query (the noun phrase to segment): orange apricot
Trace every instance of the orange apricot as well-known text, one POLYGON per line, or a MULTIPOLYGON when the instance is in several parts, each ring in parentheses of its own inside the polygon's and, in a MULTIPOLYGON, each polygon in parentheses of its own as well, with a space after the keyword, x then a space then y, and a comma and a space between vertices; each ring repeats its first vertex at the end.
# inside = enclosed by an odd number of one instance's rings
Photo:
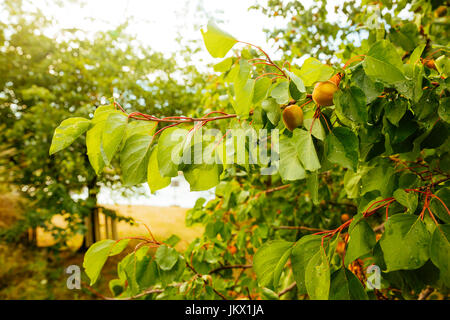
POLYGON ((301 108, 299 106, 295 105, 291 105, 287 107, 284 110, 282 115, 283 121, 288 130, 292 131, 303 123, 303 112, 301 108))
POLYGON ((312 94, 312 98, 317 105, 321 107, 322 106, 330 106, 334 104, 333 101, 333 97, 335 92, 339 90, 338 86, 333 82, 328 80, 329 81, 318 82, 315 86, 312 94))
POLYGON ((436 66, 435 61, 434 59, 429 59, 431 60, 427 60, 424 62, 425 66, 431 69, 437 70, 436 66))

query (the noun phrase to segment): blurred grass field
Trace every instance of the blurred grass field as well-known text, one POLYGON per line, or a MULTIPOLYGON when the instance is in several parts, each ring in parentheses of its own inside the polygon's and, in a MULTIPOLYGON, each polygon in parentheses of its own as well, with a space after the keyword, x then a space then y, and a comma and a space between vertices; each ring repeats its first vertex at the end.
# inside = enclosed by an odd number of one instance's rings
MULTIPOLYGON (((163 240, 174 234, 181 239, 176 248, 182 250, 187 247, 192 240, 201 235, 203 229, 201 226, 185 227, 185 216, 188 209, 174 206, 170 207, 163 207, 128 205, 105 205, 104 207, 108 209, 114 210, 120 215, 133 218, 137 222, 141 222, 143 224, 131 225, 125 222, 119 222, 117 226, 119 238, 130 236, 149 235, 143 223, 149 227, 156 239, 163 240)), ((39 247, 45 247, 53 245, 55 242, 52 236, 48 233, 41 229, 37 229, 37 242, 39 247)), ((71 249, 75 250, 80 247, 83 239, 78 235, 69 240, 67 244, 71 249)), ((66 223, 62 215, 55 215, 52 221, 53 224, 60 227, 64 227, 66 223)), ((104 220, 101 216, 100 221, 101 235, 102 239, 106 239, 104 224, 104 220)))
MULTIPOLYGON (((38 228, 37 233, 38 247, 29 247, 18 244, 7 244, 0 243, 0 300, 21 299, 100 299, 96 295, 84 288, 80 290, 69 290, 66 285, 67 275, 64 270, 70 265, 82 266, 84 254, 76 251, 80 247, 83 240, 81 236, 75 236, 67 243, 71 250, 56 252, 50 246, 56 242, 50 234, 38 228)), ((115 210, 119 215, 131 217, 137 222, 145 223, 151 230, 154 236, 159 240, 164 240, 174 234, 181 238, 177 246, 179 250, 185 249, 192 240, 202 234, 203 230, 201 226, 187 228, 185 224, 185 216, 188 209, 177 207, 163 207, 120 205, 110 205, 104 207, 115 210)), ((19 197, 9 194, 0 196, 0 225, 6 227, 12 224, 20 215, 19 197)), ((104 267, 101 276, 95 286, 97 291, 110 295, 108 285, 109 281, 117 277, 117 263, 137 244, 132 241, 129 249, 117 256, 110 257, 104 267)), ((117 225, 118 237, 146 235, 148 231, 141 223, 133 226, 125 222, 119 222, 117 225)), ((63 215, 56 215, 53 220, 56 226, 64 227, 65 223, 63 215)), ((104 229, 104 220, 100 218, 100 225, 102 232, 102 239, 105 238, 104 229)), ((87 276, 83 274, 84 281, 88 282, 87 276)))

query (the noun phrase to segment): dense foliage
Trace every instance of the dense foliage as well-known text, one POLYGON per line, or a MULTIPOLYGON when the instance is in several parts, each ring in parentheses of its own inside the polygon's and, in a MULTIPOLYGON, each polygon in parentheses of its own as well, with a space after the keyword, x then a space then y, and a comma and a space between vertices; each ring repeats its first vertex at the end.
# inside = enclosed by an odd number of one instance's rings
MULTIPOLYGON (((181 171, 193 190, 204 190, 215 187, 216 198, 208 203, 200 199, 185 219, 188 225, 199 223, 205 225, 205 233, 181 253, 175 249, 177 238, 155 239, 150 232, 118 265, 118 278, 110 282, 111 293, 118 298, 272 299, 287 298, 333 299, 423 299, 432 291, 447 296, 450 283, 450 240, 449 183, 450 179, 448 61, 448 22, 446 13, 433 2, 417 1, 408 7, 406 1, 367 3, 357 6, 347 2, 340 11, 353 23, 346 27, 325 22, 325 13, 313 7, 312 30, 299 2, 287 4, 271 0, 265 10, 286 16, 295 13, 292 36, 283 35, 288 50, 282 62, 274 61, 260 47, 239 41, 210 22, 202 33, 206 48, 213 57, 224 59, 213 67, 216 74, 204 96, 204 110, 195 110, 185 116, 160 116, 125 110, 116 102, 96 108, 93 118, 73 117, 63 121, 54 133, 50 154, 65 149, 86 132, 86 145, 90 163, 99 176, 118 157, 123 184, 134 185, 147 181, 152 192, 165 187, 181 171), (239 137, 253 137, 258 129, 268 129, 271 153, 280 155, 267 162, 256 154, 257 162, 251 163, 257 145, 250 140, 234 144, 236 153, 243 152, 245 161, 234 164, 224 151, 229 129, 239 129, 239 137), (328 37, 343 40, 363 30, 368 36, 360 42, 337 41, 339 55, 327 49, 328 37), (379 285, 368 286, 366 267, 376 265, 381 271, 379 285), (325 54, 330 66, 311 56, 297 66, 292 59, 313 47, 310 56, 325 54), (211 162, 189 162, 198 147, 211 162), (222 129, 220 135, 201 135, 203 127, 222 129), (406 11, 407 19, 397 18, 400 11, 406 11), (277 173, 268 174, 268 167, 277 167, 277 173), (182 136, 176 128, 187 128, 182 136), (296 112, 285 112, 293 105, 296 112), (172 160, 183 157, 180 164, 172 160)), ((98 241, 86 254, 83 267, 94 285, 107 258, 123 252, 130 239, 98 241)))

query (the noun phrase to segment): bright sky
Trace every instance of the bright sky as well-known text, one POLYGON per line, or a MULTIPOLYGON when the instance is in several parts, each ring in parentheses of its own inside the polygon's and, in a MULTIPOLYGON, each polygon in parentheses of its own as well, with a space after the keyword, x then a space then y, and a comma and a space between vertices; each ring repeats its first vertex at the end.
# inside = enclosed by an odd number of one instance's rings
MULTIPOLYGON (((51 15, 55 16, 59 23, 58 28, 71 28, 76 27, 91 32, 109 29, 133 17, 133 22, 127 30, 140 41, 157 51, 166 52, 173 52, 181 48, 175 40, 180 32, 184 40, 201 39, 200 27, 205 25, 209 19, 215 20, 225 30, 241 40, 251 42, 262 46, 270 51, 270 46, 266 41, 264 27, 275 27, 274 19, 269 19, 257 10, 248 11, 249 7, 255 4, 258 0, 168 0, 164 1, 156 0, 95 0, 87 1, 83 7, 67 1, 63 8, 47 3, 47 0, 34 0, 33 5, 44 9, 51 15)), ((285 24, 281 18, 276 23, 281 25, 285 24)), ((267 2, 259 0, 260 3, 264 4, 267 2)))
MULTIPOLYGON (((255 4, 258 0, 133 0, 94 0, 86 1, 85 5, 81 7, 68 0, 62 8, 43 0, 33 0, 33 6, 37 6, 56 18, 58 22, 54 29, 49 31, 50 35, 60 28, 78 28, 91 33, 101 30, 108 30, 133 17, 133 22, 127 30, 142 43, 149 46, 154 50, 166 53, 174 52, 180 49, 180 45, 175 40, 180 33, 185 41, 201 39, 200 27, 206 25, 209 19, 216 21, 222 29, 233 35, 242 41, 250 42, 263 47, 272 57, 277 58, 276 52, 270 46, 274 43, 266 40, 264 28, 272 29, 278 25, 283 26, 287 23, 281 18, 268 18, 258 11, 254 10, 248 11, 249 7, 255 4)), ((183 177, 177 177, 178 186, 171 186, 159 191, 154 195, 150 195, 147 184, 141 188, 142 195, 124 198, 119 192, 104 188, 100 194, 99 202, 103 204, 142 204, 159 206, 176 205, 184 207, 192 207, 199 197, 213 198, 213 191, 201 192, 189 192, 189 186, 183 177)), ((333 14, 333 7, 337 0, 333 0, 328 3, 331 19, 338 19, 333 14)), ((208 55, 205 48, 203 57, 206 62, 215 60, 208 55)), ((301 1, 306 6, 313 1, 301 1)), ((266 0, 260 2, 266 4, 266 0)))

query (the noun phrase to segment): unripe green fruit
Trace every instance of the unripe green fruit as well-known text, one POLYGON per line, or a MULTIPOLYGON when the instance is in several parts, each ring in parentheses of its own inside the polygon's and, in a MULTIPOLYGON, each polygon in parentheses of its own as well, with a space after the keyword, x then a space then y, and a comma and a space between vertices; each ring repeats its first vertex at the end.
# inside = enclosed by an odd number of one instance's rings
POLYGON ((339 89, 335 83, 330 81, 324 81, 316 84, 312 94, 312 98, 317 105, 320 106, 330 106, 334 104, 333 101, 333 96, 335 92, 339 89))
POLYGON ((284 109, 282 116, 283 117, 283 121, 288 130, 292 131, 296 128, 302 125, 303 121, 303 113, 302 109, 298 106, 296 105, 290 105, 284 109))

